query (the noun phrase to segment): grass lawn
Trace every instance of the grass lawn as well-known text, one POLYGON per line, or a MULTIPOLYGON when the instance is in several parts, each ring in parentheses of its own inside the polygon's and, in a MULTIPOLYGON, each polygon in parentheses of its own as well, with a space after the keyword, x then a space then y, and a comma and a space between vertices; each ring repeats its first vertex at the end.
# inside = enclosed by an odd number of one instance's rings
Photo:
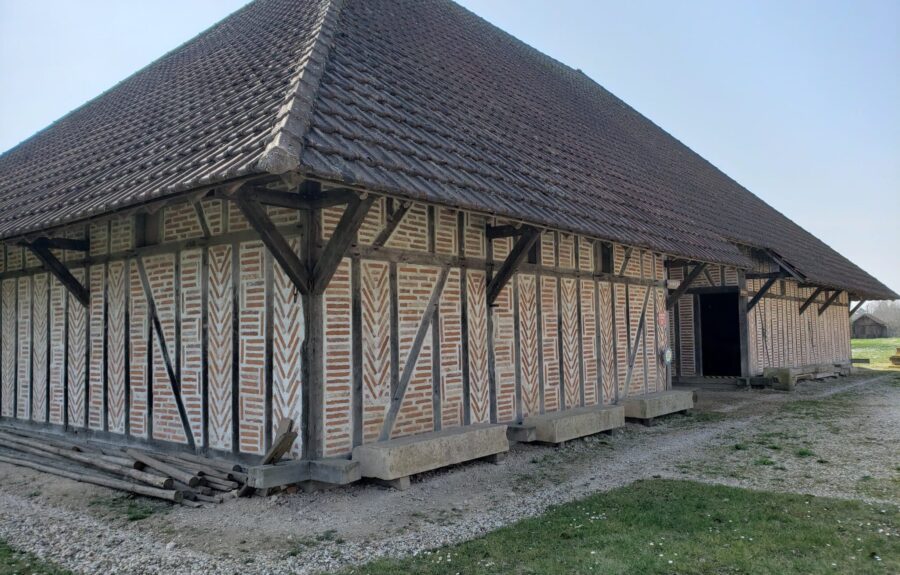
POLYGON ((571 573, 638 574, 758 574, 855 573, 900 574, 900 516, 896 507, 883 509, 862 503, 809 496, 761 492, 692 482, 659 479, 645 481, 554 508, 543 515, 498 530, 475 540, 401 560, 382 560, 348 570, 344 574, 373 575, 409 573, 426 574, 567 574, 571 573))
POLYGON ((868 367, 872 369, 887 369, 891 368, 889 357, 895 354, 898 347, 900 347, 900 338, 881 338, 877 339, 851 339, 852 358, 867 358, 871 360, 871 364, 858 364, 859 367, 868 367))
POLYGON ((8 545, 0 539, 0 575, 68 575, 68 571, 61 570, 50 564, 44 562, 30 554, 17 551, 8 546, 8 545))

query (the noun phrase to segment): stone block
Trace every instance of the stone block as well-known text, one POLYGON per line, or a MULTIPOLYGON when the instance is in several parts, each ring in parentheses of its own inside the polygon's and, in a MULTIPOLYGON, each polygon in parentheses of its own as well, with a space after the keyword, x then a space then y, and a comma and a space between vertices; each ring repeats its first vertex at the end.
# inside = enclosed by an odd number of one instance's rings
POLYGON ((358 446, 353 449, 352 461, 359 462, 361 476, 389 481, 432 470, 505 452, 509 449, 506 425, 479 424, 410 436, 358 446))
POLYGON ((523 420, 523 425, 534 429, 533 441, 555 444, 591 435, 619 427, 624 425, 624 411, 622 406, 592 406, 572 409, 527 417, 523 420))
POLYGON ((669 391, 658 392, 625 398, 620 402, 624 409, 625 417, 630 419, 651 420, 658 417, 687 410, 693 408, 696 400, 695 392, 691 390, 667 390, 669 391))

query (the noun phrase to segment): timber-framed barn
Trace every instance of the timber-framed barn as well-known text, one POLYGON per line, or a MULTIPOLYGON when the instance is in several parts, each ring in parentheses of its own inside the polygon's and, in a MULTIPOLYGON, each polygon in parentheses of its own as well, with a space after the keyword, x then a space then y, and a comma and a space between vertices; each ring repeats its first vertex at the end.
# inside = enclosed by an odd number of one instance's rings
POLYGON ((897 298, 896 294, 581 73, 554 61, 447 0, 257 0, 0 156, 0 417, 2 422, 126 444, 148 445, 252 461, 266 450, 282 417, 299 423, 294 459, 360 461, 363 475, 391 480, 443 465, 504 452, 509 438, 557 442, 691 406, 694 399, 673 389, 673 382, 707 375, 752 378, 770 370, 849 366, 849 301, 897 298))

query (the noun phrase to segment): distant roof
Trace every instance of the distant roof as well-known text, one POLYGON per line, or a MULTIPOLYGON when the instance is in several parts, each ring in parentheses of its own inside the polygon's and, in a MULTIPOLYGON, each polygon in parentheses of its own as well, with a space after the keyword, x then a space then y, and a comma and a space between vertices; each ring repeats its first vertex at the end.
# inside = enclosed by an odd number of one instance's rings
POLYGON ((76 221, 246 175, 297 170, 317 178, 498 215, 704 261, 748 267, 751 262, 738 245, 773 249, 811 283, 843 289, 870 299, 899 297, 883 284, 782 215, 588 77, 548 57, 448 0, 257 0, 0 157, 0 239, 76 221))
POLYGON ((867 312, 865 312, 853 318, 852 323, 856 323, 858 321, 862 319, 869 319, 873 321, 878 324, 886 327, 886 323, 875 316, 867 312))

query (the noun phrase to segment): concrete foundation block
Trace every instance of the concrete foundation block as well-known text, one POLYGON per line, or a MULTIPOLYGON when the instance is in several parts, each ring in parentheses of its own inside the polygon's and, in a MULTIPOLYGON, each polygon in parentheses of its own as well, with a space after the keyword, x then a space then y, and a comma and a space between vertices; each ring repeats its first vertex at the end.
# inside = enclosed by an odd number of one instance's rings
POLYGON ((517 424, 511 424, 507 426, 507 437, 510 442, 527 443, 537 441, 536 430, 533 425, 517 424))
POLYGON ((361 476, 389 481, 448 466, 507 452, 509 448, 506 425, 481 424, 455 428, 423 434, 410 436, 358 446, 353 451, 352 460, 359 463, 361 476))
POLYGON ((523 426, 532 427, 534 432, 532 441, 555 444, 560 444, 570 440, 591 435, 616 428, 624 425, 624 411, 621 406, 591 406, 527 417, 523 422, 523 426))
POLYGON ((662 416, 687 410, 694 407, 696 399, 694 390, 669 390, 626 398, 620 402, 624 409, 625 417, 630 419, 649 420, 662 416))

